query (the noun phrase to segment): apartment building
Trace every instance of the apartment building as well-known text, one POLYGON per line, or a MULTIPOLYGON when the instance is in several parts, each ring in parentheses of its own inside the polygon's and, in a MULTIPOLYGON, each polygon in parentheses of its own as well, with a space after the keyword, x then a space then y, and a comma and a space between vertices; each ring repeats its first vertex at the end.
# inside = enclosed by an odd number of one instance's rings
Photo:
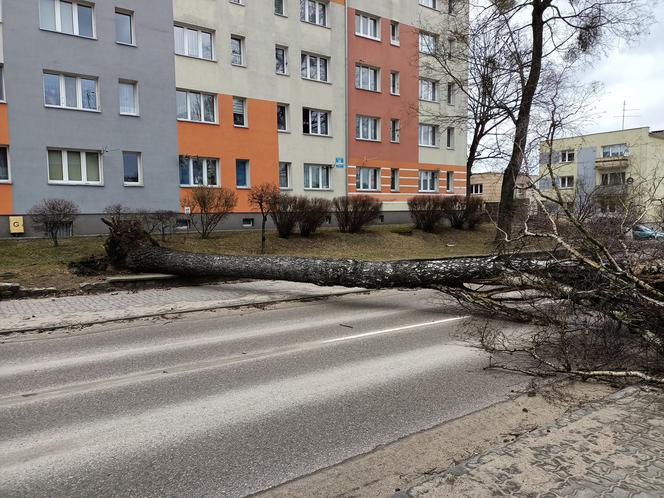
MULTIPOLYGON (((541 166, 551 163, 555 180, 562 193, 571 199, 592 194, 600 200, 604 210, 615 211, 620 204, 620 199, 635 194, 639 196, 664 200, 664 131, 651 131, 646 127, 572 137, 555 140, 551 148, 545 145, 541 147, 541 166)), ((547 191, 553 188, 552 181, 543 169, 539 183, 540 189, 547 191)), ((658 215, 658 205, 649 210, 646 221, 655 221, 658 215)))
MULTIPOLYGON (((236 213, 227 220, 225 228, 250 226, 255 215, 247 197, 251 187, 268 181, 293 194, 327 197, 368 193, 384 201, 386 222, 406 219, 406 199, 419 193, 442 195, 465 194, 465 129, 442 129, 420 117, 422 108, 443 114, 467 103, 446 82, 423 77, 419 64, 437 38, 417 28, 425 23, 444 26, 452 14, 447 0, 118 0, 111 2, 80 0, 3 0, 0 53, 4 83, 0 108, 0 236, 7 236, 9 215, 22 215, 43 198, 68 198, 79 204, 82 214, 74 226, 75 233, 95 233, 103 230, 98 218, 106 206, 120 203, 132 209, 188 211, 187 191, 199 184, 234 188, 239 196, 236 213)), ((26 217, 26 234, 36 233, 26 217)))
MULTIPOLYGON (((471 195, 481 196, 485 203, 490 204, 496 204, 500 202, 502 185, 504 174, 497 172, 483 172, 473 174, 470 181, 471 195)), ((526 175, 518 175, 516 182, 516 188, 514 192, 514 197, 518 199, 523 199, 531 197, 532 192, 529 188, 531 184, 531 179, 526 175)))

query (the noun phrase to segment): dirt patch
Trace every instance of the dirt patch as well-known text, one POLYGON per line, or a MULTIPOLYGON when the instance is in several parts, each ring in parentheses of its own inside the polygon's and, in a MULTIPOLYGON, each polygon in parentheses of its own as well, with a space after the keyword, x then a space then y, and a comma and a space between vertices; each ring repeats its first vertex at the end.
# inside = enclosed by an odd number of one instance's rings
POLYGON ((391 495, 423 475, 439 472, 499 445, 512 441, 520 436, 552 422, 569 411, 577 409, 585 403, 603 398, 617 390, 601 383, 566 383, 533 389, 527 394, 515 394, 515 398, 443 424, 432 429, 409 436, 389 445, 377 449, 371 453, 360 456, 257 495, 263 497, 382 497, 391 495))

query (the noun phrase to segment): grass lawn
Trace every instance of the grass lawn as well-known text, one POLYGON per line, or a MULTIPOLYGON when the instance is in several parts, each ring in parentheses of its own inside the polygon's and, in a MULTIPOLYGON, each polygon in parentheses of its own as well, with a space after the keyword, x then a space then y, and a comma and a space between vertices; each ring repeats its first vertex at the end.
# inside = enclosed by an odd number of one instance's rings
MULTIPOLYGON (((362 234, 343 234, 333 229, 324 229, 307 239, 295 235, 289 239, 279 239, 275 232, 268 232, 268 254, 328 258, 349 258, 371 260, 419 259, 488 254, 493 252, 495 229, 492 225, 484 225, 473 231, 461 231, 447 228, 436 234, 423 233, 403 224, 370 228, 362 234)), ((0 240, 0 281, 18 282, 27 287, 56 287, 60 289, 76 289, 80 283, 94 281, 102 278, 76 276, 68 271, 67 265, 71 261, 92 255, 103 255, 104 236, 80 237, 62 240, 60 247, 54 248, 47 240, 0 240)), ((179 250, 234 255, 256 255, 260 253, 260 231, 255 231, 220 232, 208 240, 202 240, 195 234, 170 236, 164 245, 179 250)))

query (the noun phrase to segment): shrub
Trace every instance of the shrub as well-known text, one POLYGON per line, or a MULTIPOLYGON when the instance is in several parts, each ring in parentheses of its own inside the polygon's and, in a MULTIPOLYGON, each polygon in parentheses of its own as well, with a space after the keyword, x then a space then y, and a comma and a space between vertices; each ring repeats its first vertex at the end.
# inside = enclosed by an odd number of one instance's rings
POLYGON ((235 192, 228 188, 221 188, 209 186, 198 186, 190 189, 182 203, 183 206, 191 208, 191 213, 192 223, 197 232, 200 234, 202 239, 207 239, 218 224, 232 212, 237 203, 237 196, 235 192))
POLYGON ((158 210, 153 212, 146 212, 143 221, 147 231, 150 233, 157 231, 161 234, 161 240, 165 242, 167 233, 173 233, 175 227, 177 216, 177 212, 170 210, 158 210))
POLYGON ((418 195, 408 201, 408 205, 410 213, 416 228, 426 232, 432 233, 443 218, 444 214, 443 205, 443 198, 438 195, 418 195))
POLYGON ((308 237, 324 224, 332 209, 332 201, 321 198, 302 198, 301 205, 301 211, 298 222, 301 236, 308 237))
POLYGON ((465 218, 466 224, 469 230, 474 230, 477 226, 482 220, 484 213, 485 206, 484 201, 481 197, 472 196, 468 199, 468 203, 466 205, 465 218))
POLYGON ((468 198, 464 196, 447 196, 443 198, 443 207, 444 213, 453 228, 462 230, 465 227, 472 230, 478 225, 481 220, 484 208, 484 203, 482 198, 478 197, 472 197, 468 198))
POLYGON ((338 197, 333 200, 333 204, 340 231, 343 233, 359 233, 363 227, 378 217, 381 211, 382 203, 369 195, 352 196, 338 197))
POLYGON ((78 205, 70 200, 64 199, 44 199, 29 210, 28 213, 36 226, 44 230, 46 236, 51 239, 56 248, 59 244, 59 235, 61 231, 69 228, 80 212, 78 205))
POLYGON ((302 198, 282 193, 273 200, 270 209, 270 214, 277 229, 279 237, 284 238, 289 238, 300 218, 300 215, 303 209, 303 205, 302 198))

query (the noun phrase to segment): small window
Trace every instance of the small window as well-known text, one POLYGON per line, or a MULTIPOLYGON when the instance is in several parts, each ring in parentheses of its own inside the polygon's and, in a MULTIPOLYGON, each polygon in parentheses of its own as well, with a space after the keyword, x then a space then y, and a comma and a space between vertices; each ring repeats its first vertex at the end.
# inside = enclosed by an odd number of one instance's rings
POLYGON ((48 150, 48 183, 86 185, 102 185, 102 180, 100 152, 72 150, 48 150))
POLYGON ((361 116, 356 116, 356 139, 361 140, 380 141, 380 119, 375 117, 361 116))
POLYGON ((484 194, 483 193, 483 184, 471 184, 471 194, 478 195, 484 194))
POLYGON ((238 159, 236 162, 236 187, 241 188, 250 188, 250 179, 249 162, 248 160, 238 159))
POLYGON ((242 220, 242 224, 243 228, 253 228, 254 226, 254 219, 252 218, 243 218, 242 220))
POLYGON ((245 66, 244 49, 244 38, 237 36, 231 36, 231 64, 237 66, 245 66))
POLYGON ((98 111, 98 82, 95 78, 61 74, 44 73, 43 77, 44 95, 44 102, 46 106, 92 111, 98 111))
POLYGON ((213 60, 214 56, 213 41, 213 36, 212 32, 200 29, 174 25, 175 49, 175 54, 208 60, 213 60))
POLYGON ((4 68, 1 64, 0 67, 0 102, 5 102, 4 81, 4 68))
POLYGON ((438 102, 438 85, 436 81, 432 80, 424 79, 420 79, 419 90, 419 96, 420 100, 434 102, 438 102))
POLYGON ((437 147, 437 126, 433 125, 425 124, 419 124, 419 145, 422 146, 437 147))
POLYGON ((304 188, 311 190, 327 190, 331 189, 330 177, 331 175, 331 165, 304 164, 304 188))
POLYGON ((238 5, 244 5, 244 0, 229 0, 231 4, 232 3, 238 5))
POLYGON ((562 151, 561 152, 561 162, 574 162, 575 158, 575 151, 573 150, 564 150, 562 151))
POLYGON ((328 58, 305 53, 302 53, 301 58, 301 77, 305 79, 324 82, 328 82, 328 76, 329 60, 328 58))
POLYGON ((438 42, 437 36, 428 33, 420 32, 419 37, 419 50, 421 53, 431 55, 435 53, 437 48, 438 42))
POLYGON ((141 154, 137 152, 123 152, 124 186, 141 186, 143 183, 142 167, 141 154))
POLYGON ((627 144, 616 144, 614 145, 602 146, 602 157, 605 158, 620 157, 624 157, 629 155, 629 150, 627 144))
POLYGON ((179 156, 179 167, 180 185, 184 187, 204 185, 209 186, 220 186, 219 177, 219 160, 215 159, 185 156, 179 156))
POLYGON ((456 91, 455 84, 453 83, 448 83, 447 86, 447 104, 450 105, 454 105, 455 103, 455 95, 456 91))
POLYGON ((390 190, 394 192, 400 191, 399 190, 399 169, 393 168, 392 167, 390 174, 390 190))
POLYGON ((392 21, 390 25, 390 40, 392 45, 396 45, 396 46, 400 45, 400 25, 397 21, 392 21))
POLYGON ((131 45, 135 45, 135 43, 133 13, 128 11, 116 10, 115 16, 116 30, 116 42, 120 44, 131 45))
POLYGON ((275 68, 277 74, 286 75, 288 74, 288 48, 281 46, 276 46, 275 51, 275 58, 276 70, 275 68))
POLYGON ((120 80, 119 85, 119 104, 120 114, 125 115, 137 116, 139 113, 138 106, 137 83, 133 82, 120 80))
POLYGON ((438 9, 438 1, 440 0, 419 0, 419 4, 426 7, 433 9, 438 9))
POLYGON ((8 153, 8 147, 0 147, 0 182, 6 183, 11 181, 8 153))
POLYGON ((379 91, 379 69, 363 65, 356 65, 355 82, 356 88, 371 91, 379 91))
POLYGON ((425 170, 419 172, 419 190, 422 192, 438 192, 438 171, 423 171, 425 170))
POLYGON ((327 26, 327 20, 328 4, 325 2, 317 0, 300 0, 300 17, 301 21, 322 26, 327 26))
POLYGON ((291 163, 285 162, 279 162, 279 179, 280 189, 284 190, 288 190, 292 188, 291 185, 291 163))
POLYGON ((278 131, 285 132, 289 130, 289 106, 286 104, 277 104, 277 127, 278 131))
POLYGON ((89 4, 75 0, 39 0, 39 7, 40 29, 47 30, 87 38, 95 38, 94 12, 92 4, 89 4))
POLYGON ((399 95, 400 93, 400 73, 393 70, 390 74, 390 93, 393 95, 399 95))
POLYGON ((561 176, 563 177, 559 177, 559 185, 560 189, 570 189, 574 188, 574 176, 561 176))
POLYGON ((451 127, 448 127, 446 131, 446 145, 448 149, 454 149, 455 147, 455 128, 451 127))
POLYGON ((449 171, 447 172, 446 173, 446 188, 447 192, 453 192, 455 188, 454 185, 454 172, 450 171, 449 171))
POLYGON ((329 111, 325 111, 312 109, 303 108, 303 133, 310 135, 329 136, 330 122, 330 115, 329 111))
POLYGON ((400 141, 400 120, 398 119, 391 119, 390 128, 390 141, 393 143, 399 143, 400 141))
POLYGON ((380 190, 380 168, 365 168, 361 167, 357 168, 356 175, 356 186, 357 190, 370 190, 375 191, 380 190))
POLYGON ((176 94, 177 110, 177 119, 183 121, 188 121, 208 123, 216 123, 216 95, 198 92, 182 90, 177 90, 176 94))
POLYGON ((369 15, 360 13, 356 13, 355 20, 356 27, 355 31, 356 35, 373 39, 380 40, 380 23, 379 19, 369 15))
POLYGON ((285 6, 285 0, 275 0, 274 3, 274 10, 275 14, 280 16, 284 16, 286 15, 285 6))
POLYGON ((246 99, 239 97, 233 97, 233 122, 235 127, 247 127, 247 112, 246 99))

